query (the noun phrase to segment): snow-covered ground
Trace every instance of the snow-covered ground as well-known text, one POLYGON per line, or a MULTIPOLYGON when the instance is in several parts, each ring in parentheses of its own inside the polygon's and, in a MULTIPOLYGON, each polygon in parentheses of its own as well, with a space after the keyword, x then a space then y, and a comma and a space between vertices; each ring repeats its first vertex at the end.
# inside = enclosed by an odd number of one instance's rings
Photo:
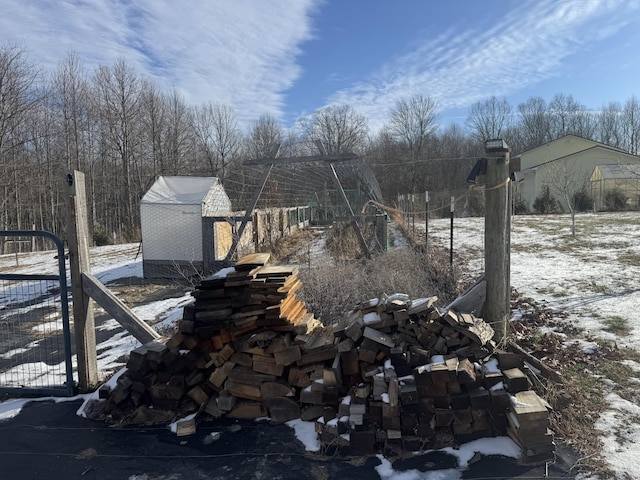
MULTIPOLYGON (((521 293, 556 310, 569 313, 567 320, 585 329, 585 333, 594 337, 616 342, 618 346, 640 350, 640 322, 636 314, 640 304, 640 212, 582 214, 577 216, 577 233, 575 239, 571 235, 571 220, 569 215, 537 216, 515 216, 512 220, 511 247, 511 285, 521 293), (622 337, 607 330, 608 322, 613 320, 627 326, 630 332, 622 337)), ((604 433, 602 459, 622 478, 640 478, 640 464, 637 460, 637 451, 640 446, 640 406, 626 400, 612 392, 605 396, 611 408, 602 413, 595 427, 604 433)), ((484 218, 454 218, 454 251, 470 259, 469 274, 476 275, 484 270, 484 218)), ((448 249, 450 237, 450 219, 438 219, 429 221, 429 240, 448 249)), ((582 342, 583 352, 598 355, 597 342, 582 342)), ((627 360, 627 364, 636 370, 640 367, 638 363, 627 360)), ((603 384, 613 388, 612 382, 606 380, 603 384)))
MULTIPOLYGON (((578 236, 574 240, 570 235, 570 220, 568 216, 514 217, 511 250, 511 284, 522 293, 550 306, 570 313, 568 321, 577 322, 594 334, 640 350, 640 325, 634 314, 640 303, 640 218, 638 212, 611 215, 579 215, 578 220, 578 236), (606 330, 606 320, 618 316, 628 323, 631 332, 623 338, 616 337, 606 330)), ((640 478, 640 464, 631 461, 640 441, 640 425, 629 420, 637 417, 640 408, 611 393, 607 398, 612 408, 602 414, 596 426, 607 434, 603 456, 613 470, 627 473, 633 478, 640 478), (621 444, 615 440, 623 427, 629 442, 621 444), (627 418, 623 425, 621 417, 627 418)), ((455 471, 441 472, 394 472, 389 461, 383 458, 377 470, 382 479, 461 478, 468 459, 475 453, 517 456, 517 448, 508 438, 475 441, 457 452, 459 468, 455 471)), ((92 272, 104 283, 124 278, 142 276, 142 263, 137 244, 92 248, 92 272)), ((455 219, 454 242, 456 251, 472 259, 467 274, 474 276, 483 270, 483 218, 455 219)), ((105 378, 123 366, 123 356, 139 344, 136 340, 118 327, 115 321, 108 321, 99 326, 106 332, 113 331, 113 335, 98 345, 100 371, 105 378)), ((156 322, 155 328, 171 325, 181 317, 183 307, 191 298, 187 294, 181 297, 161 300, 134 308, 135 313, 143 319, 156 322)), ((51 252, 19 256, 17 266, 15 255, 0 256, 0 271, 15 273, 55 272, 56 263, 51 252)), ((429 220, 430 240, 449 248, 449 219, 429 220)), ((314 450, 317 441, 312 424, 304 425, 294 422, 291 426, 309 450, 314 450)), ((0 404, 0 419, 19 414, 23 400, 11 400, 0 404)), ((17 294, 9 288, 0 292, 0 305, 17 294)), ((323 241, 321 236, 312 246, 313 250, 322 249, 323 241)), ((44 292, 33 292, 34 298, 44 292)), ((634 369, 640 366, 631 362, 634 369)))

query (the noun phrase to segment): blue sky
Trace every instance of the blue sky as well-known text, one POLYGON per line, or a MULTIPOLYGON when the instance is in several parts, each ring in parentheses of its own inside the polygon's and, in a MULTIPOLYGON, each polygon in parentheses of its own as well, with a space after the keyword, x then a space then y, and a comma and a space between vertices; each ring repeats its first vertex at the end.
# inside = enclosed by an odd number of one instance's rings
POLYGON ((142 75, 153 78, 163 89, 177 88, 189 103, 222 102, 232 105, 245 125, 264 113, 273 114, 287 127, 299 117, 334 103, 348 103, 367 117, 373 131, 381 127, 396 99, 416 94, 430 95, 439 102, 442 124, 464 123, 468 106, 493 95, 507 98, 514 106, 534 95, 550 100, 554 93, 572 94, 577 100, 595 111, 609 101, 623 102, 640 91, 640 0, 398 0, 192 0, 188 1, 154 0, 0 0, 0 45, 19 44, 27 49, 31 61, 50 72, 72 50, 78 54, 87 73, 122 56, 142 75))

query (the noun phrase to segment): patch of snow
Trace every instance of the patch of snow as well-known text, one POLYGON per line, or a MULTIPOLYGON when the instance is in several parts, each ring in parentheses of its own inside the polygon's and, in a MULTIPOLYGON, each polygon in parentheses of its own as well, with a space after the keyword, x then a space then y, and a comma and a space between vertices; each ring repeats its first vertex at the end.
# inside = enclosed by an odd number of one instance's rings
POLYGON ((316 452, 320 450, 320 443, 315 428, 314 422, 307 422, 297 419, 286 422, 286 425, 294 429, 296 437, 304 444, 306 451, 316 452))
POLYGON ((222 279, 227 277, 230 273, 234 273, 236 271, 234 267, 227 267, 220 269, 220 270, 209 277, 206 279, 222 279))
POLYGON ((5 400, 4 402, 0 402, 0 421, 9 419, 17 416, 25 405, 31 402, 40 402, 45 401, 59 403, 71 401, 75 401, 79 399, 85 399, 90 395, 86 394, 69 397, 53 397, 31 398, 26 399, 22 398, 5 400))
POLYGON ((377 322, 381 320, 379 313, 374 311, 375 312, 370 312, 363 315, 363 320, 365 325, 368 325, 377 322))
POLYGON ((388 459, 381 455, 377 455, 377 456, 381 463, 375 469, 381 480, 455 480, 462 479, 461 472, 456 469, 450 469, 424 472, 415 469, 402 471, 395 470, 388 459))
MULTIPOLYGON (((375 469, 382 480, 439 480, 460 479, 464 478, 462 473, 468 466, 471 459, 478 453, 482 455, 498 455, 515 458, 519 458, 521 451, 519 447, 508 437, 497 437, 493 438, 485 438, 473 441, 462 445, 457 449, 451 448, 445 448, 440 451, 448 454, 456 458, 458 463, 458 468, 454 469, 440 470, 423 472, 415 469, 402 471, 394 469, 390 460, 379 454, 377 456, 381 463, 375 469)), ((415 452, 415 456, 425 455, 432 451, 415 452)))
POLYGON ((640 445, 640 425, 632 420, 640 418, 640 406, 626 400, 614 393, 610 393, 605 397, 611 408, 602 413, 595 424, 595 428, 603 432, 601 440, 603 446, 601 454, 603 458, 608 459, 608 466, 616 473, 618 478, 639 478, 640 468, 638 461, 638 445, 640 445))
POLYGON ((546 335, 555 335, 562 338, 567 338, 567 335, 561 332, 557 332, 557 327, 553 326, 554 327, 544 326, 545 325, 538 327, 538 330, 541 334, 546 335))
POLYGON ((443 355, 435 355, 430 358, 431 364, 445 364, 445 359, 443 355))
POLYGON ((485 373, 500 373, 501 371, 498 364, 498 360, 495 358, 493 358, 483 364, 483 369, 485 373))
MULTIPOLYGON (((75 414, 83 418, 87 418, 86 410, 88 405, 90 401, 99 401, 99 391, 95 389, 95 391, 89 394, 83 395, 84 401, 75 414)), ((104 385, 111 389, 115 388, 118 378, 128 370, 126 368, 122 368, 111 377, 104 385)))
POLYGON ((586 341, 581 339, 577 339, 566 343, 564 347, 571 346, 577 346, 583 353, 588 354, 593 354, 597 352, 599 347, 597 343, 590 341, 586 341))
POLYGON ((640 372, 640 363, 637 362, 633 360, 622 360, 620 363, 628 367, 635 372, 640 372))

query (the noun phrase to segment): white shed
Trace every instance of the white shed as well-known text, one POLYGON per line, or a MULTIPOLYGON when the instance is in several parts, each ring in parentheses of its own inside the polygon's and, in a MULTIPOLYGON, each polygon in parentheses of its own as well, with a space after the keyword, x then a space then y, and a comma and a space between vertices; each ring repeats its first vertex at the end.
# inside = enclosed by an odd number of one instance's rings
POLYGON ((140 204, 144 278, 188 276, 204 272, 210 261, 215 259, 215 233, 206 219, 211 217, 229 215, 232 210, 231 202, 218 178, 213 177, 165 176, 160 176, 142 198, 140 204))

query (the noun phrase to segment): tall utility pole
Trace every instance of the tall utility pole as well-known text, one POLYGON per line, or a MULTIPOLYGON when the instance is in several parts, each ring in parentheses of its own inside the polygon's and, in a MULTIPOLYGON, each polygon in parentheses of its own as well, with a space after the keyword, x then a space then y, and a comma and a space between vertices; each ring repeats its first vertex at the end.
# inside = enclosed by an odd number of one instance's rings
POLYGON ((509 164, 509 155, 510 149, 502 139, 495 139, 485 141, 486 162, 485 205, 485 267, 487 284, 486 289, 486 300, 484 312, 484 320, 490 324, 495 330, 498 343, 506 341, 508 324, 510 315, 510 238, 511 220, 509 204, 510 177, 509 164))

